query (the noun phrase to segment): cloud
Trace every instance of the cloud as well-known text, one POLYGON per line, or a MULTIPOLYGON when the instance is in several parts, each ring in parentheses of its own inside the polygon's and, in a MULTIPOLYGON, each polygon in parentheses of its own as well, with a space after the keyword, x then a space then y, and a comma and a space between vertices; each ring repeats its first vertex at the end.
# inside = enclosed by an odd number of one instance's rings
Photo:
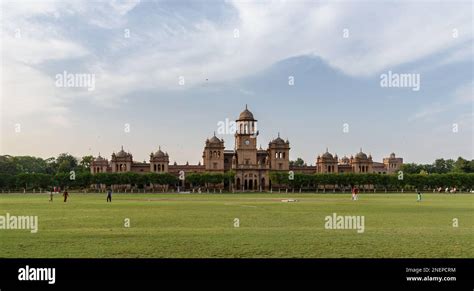
MULTIPOLYGON (((438 101, 427 106, 425 106, 409 118, 409 121, 423 120, 428 121, 434 120, 435 115, 445 112, 454 108, 459 108, 460 105, 469 104, 473 107, 473 102, 474 82, 470 82, 460 86, 454 90, 453 94, 446 101, 442 103, 438 101)), ((472 117, 472 113, 466 114, 461 114, 460 120, 466 121, 470 117, 472 117)))
POLYGON ((301 55, 318 56, 334 68, 354 77, 369 77, 381 71, 419 60, 440 52, 446 52, 453 57, 443 60, 447 63, 470 57, 465 47, 473 38, 469 3, 389 2, 379 4, 372 2, 316 2, 262 1, 257 2, 235 1, 226 2, 227 9, 213 11, 219 14, 197 17, 184 8, 165 3, 114 0, 106 2, 75 1, 71 2, 51 1, 40 3, 7 1, 5 8, 4 51, 9 78, 1 83, 9 102, 21 108, 19 101, 35 104, 31 98, 41 99, 48 108, 66 108, 69 97, 86 98, 103 106, 115 104, 114 100, 135 92, 145 90, 186 90, 208 81, 213 83, 226 82, 257 73, 282 60, 301 55), (81 70, 88 70, 96 75, 96 89, 93 94, 58 92, 48 86, 50 76, 36 65, 55 60, 67 65, 80 57, 81 70), (76 34, 77 40, 69 34, 75 28, 65 25, 69 19, 79 19, 84 26, 91 25, 98 31, 113 36, 105 38, 76 34), (19 40, 8 36, 20 26, 26 37, 19 40), (115 29, 131 28, 131 38, 127 39, 115 29), (19 72, 27 72, 36 87, 29 85, 19 72), (453 28, 460 32, 457 38, 452 37, 453 28), (348 29, 349 37, 343 38, 343 29, 348 29), (179 86, 180 77, 184 78, 185 86, 179 86), (17 86, 30 86, 28 89, 17 90, 17 86), (34 91, 33 97, 19 94, 30 94, 34 91), (62 20, 58 24, 50 19, 62 20))
MULTIPOLYGON (((272 1, 255 3, 240 1, 230 1, 236 17, 228 16, 229 21, 223 23, 205 19, 188 19, 184 23, 179 15, 163 13, 164 25, 157 25, 154 35, 138 30, 135 35, 138 39, 145 38, 149 44, 135 49, 125 57, 100 64, 102 78, 97 82, 103 85, 96 95, 98 99, 110 99, 112 95, 132 93, 135 89, 179 90, 191 88, 208 80, 212 82, 226 82, 256 73, 281 60, 300 55, 312 55, 320 57, 336 69, 355 77, 367 77, 389 68, 419 60, 440 52, 453 51, 451 59, 444 59, 446 63, 457 61, 461 58, 467 58, 465 46, 472 38, 471 15, 459 2, 448 5, 429 3, 393 3, 388 10, 386 5, 360 2, 353 4, 344 2, 320 3, 272 1), (453 27, 460 31, 458 38, 451 37, 453 27), (186 86, 178 86, 179 76, 184 78, 186 86), (349 38, 343 38, 343 29, 349 29, 349 38), (127 81, 114 82, 121 79, 123 75, 128 75, 127 81), (239 37, 233 37, 237 28, 239 37)), ((122 45, 123 40, 116 40, 122 45)))
POLYGON ((77 59, 94 58, 89 50, 81 44, 82 39, 70 39, 67 28, 59 24, 54 24, 54 20, 66 18, 79 14, 92 22, 96 19, 100 19, 102 27, 113 26, 101 15, 108 14, 109 20, 120 19, 117 15, 124 15, 138 4, 138 0, 125 2, 111 1, 109 6, 105 3, 88 6, 86 1, 75 1, 67 3, 60 1, 3 1, 1 7, 3 11, 2 34, 2 74, 1 78, 2 116, 5 120, 19 120, 29 115, 36 114, 48 116, 44 120, 56 126, 67 127, 71 125, 66 117, 69 110, 69 102, 72 96, 81 96, 85 94, 54 87, 54 76, 44 70, 45 64, 52 61, 66 64, 77 59), (49 22, 41 21, 45 18, 49 19, 49 22))
POLYGON ((473 81, 462 86, 457 89, 456 88, 455 94, 456 102, 459 104, 468 104, 470 103, 472 105, 474 101, 474 81, 473 81))

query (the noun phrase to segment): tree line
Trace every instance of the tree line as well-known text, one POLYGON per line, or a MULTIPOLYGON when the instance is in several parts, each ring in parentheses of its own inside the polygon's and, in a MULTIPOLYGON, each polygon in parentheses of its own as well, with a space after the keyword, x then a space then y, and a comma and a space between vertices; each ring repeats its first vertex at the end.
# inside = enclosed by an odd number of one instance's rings
POLYGON ((411 163, 403 164, 401 170, 405 173, 411 174, 415 174, 426 173, 431 174, 438 173, 436 174, 455 173, 474 173, 474 160, 470 161, 460 157, 455 161, 452 159, 437 159, 431 164, 421 164, 411 163))
MULTIPOLYGON (((309 191, 348 191, 354 186, 359 188, 363 191, 370 191, 374 190, 378 192, 397 191, 413 191, 418 190, 423 191, 441 188, 456 188, 460 191, 469 191, 474 188, 474 173, 419 174, 405 174, 401 173, 389 175, 372 173, 362 174, 347 173, 331 174, 310 174, 286 172, 270 172, 270 178, 272 190, 309 191)), ((69 173, 45 174, 41 173, 24 173, 13 175, 0 173, 0 188, 3 192, 20 190, 27 191, 47 191, 54 187, 78 189, 104 189, 104 187, 112 187, 116 189, 129 189, 166 190, 170 187, 175 188, 183 185, 179 178, 169 173, 148 173, 142 174, 130 172, 122 173, 100 173, 93 175, 88 172, 83 172, 73 175, 69 173)), ((187 188, 195 189, 199 188, 203 190, 212 189, 219 189, 231 191, 239 189, 239 185, 234 185, 235 173, 231 171, 226 173, 190 173, 183 177, 187 188)))
POLYGON ((389 191, 413 191, 417 190, 421 191, 437 189, 454 188, 460 191, 469 191, 474 189, 474 173, 470 173, 420 174, 407 174, 400 172, 392 175, 372 173, 341 173, 319 174, 290 173, 280 172, 270 172, 270 178, 272 182, 272 187, 276 189, 286 189, 302 191, 323 190, 321 191, 332 190, 344 191, 349 190, 353 187, 357 187, 364 191, 366 190, 389 191))
MULTIPOLYGON (((67 153, 62 153, 56 158, 45 159, 28 156, 12 156, 6 155, 0 156, 0 187, 1 191, 30 190, 47 190, 55 186, 63 188, 87 189, 100 186, 145 189, 150 189, 183 186, 182 182, 174 175, 167 173, 160 174, 154 173, 141 174, 132 172, 122 173, 99 173, 94 175, 90 174, 90 165, 93 160, 93 156, 86 156, 78 159, 67 153)), ((333 190, 345 191, 352 186, 357 186, 362 189, 376 189, 381 191, 422 190, 431 190, 439 187, 444 188, 456 188, 460 190, 469 190, 474 188, 474 162, 459 157, 456 161, 439 159, 432 164, 421 165, 417 164, 403 164, 400 174, 391 175, 342 173, 336 174, 311 174, 280 172, 270 172, 270 180, 274 189, 288 189, 292 191, 333 190)), ((232 186, 239 190, 238 184, 234 186, 235 174, 232 170, 226 173, 186 173, 185 180, 187 187, 208 189, 217 188, 232 190, 232 186)), ((293 165, 304 165, 303 159, 297 159, 293 165)))

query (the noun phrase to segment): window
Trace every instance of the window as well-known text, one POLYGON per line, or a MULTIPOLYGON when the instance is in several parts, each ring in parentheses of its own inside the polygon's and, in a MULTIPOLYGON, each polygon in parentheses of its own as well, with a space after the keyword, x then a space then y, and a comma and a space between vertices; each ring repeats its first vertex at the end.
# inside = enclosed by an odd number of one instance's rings
POLYGON ((213 168, 216 169, 217 169, 217 163, 213 163, 213 168))
POLYGON ((279 163, 279 168, 281 171, 282 167, 282 163, 279 163))

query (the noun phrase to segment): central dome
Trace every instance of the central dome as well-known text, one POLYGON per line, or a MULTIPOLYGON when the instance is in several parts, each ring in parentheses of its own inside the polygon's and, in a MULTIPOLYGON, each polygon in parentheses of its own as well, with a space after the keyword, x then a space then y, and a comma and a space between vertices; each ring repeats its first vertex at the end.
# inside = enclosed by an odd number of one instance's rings
POLYGON ((247 108, 247 104, 245 110, 241 112, 239 116, 239 120, 255 121, 253 120, 255 120, 253 115, 252 112, 250 112, 247 108))

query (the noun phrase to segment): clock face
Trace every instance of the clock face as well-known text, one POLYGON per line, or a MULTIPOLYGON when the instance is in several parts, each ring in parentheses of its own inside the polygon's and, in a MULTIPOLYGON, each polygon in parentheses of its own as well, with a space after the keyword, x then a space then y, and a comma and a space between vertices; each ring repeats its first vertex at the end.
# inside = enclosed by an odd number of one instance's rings
POLYGON ((250 141, 249 140, 245 140, 244 144, 245 142, 245 145, 249 145, 250 143, 250 141))

